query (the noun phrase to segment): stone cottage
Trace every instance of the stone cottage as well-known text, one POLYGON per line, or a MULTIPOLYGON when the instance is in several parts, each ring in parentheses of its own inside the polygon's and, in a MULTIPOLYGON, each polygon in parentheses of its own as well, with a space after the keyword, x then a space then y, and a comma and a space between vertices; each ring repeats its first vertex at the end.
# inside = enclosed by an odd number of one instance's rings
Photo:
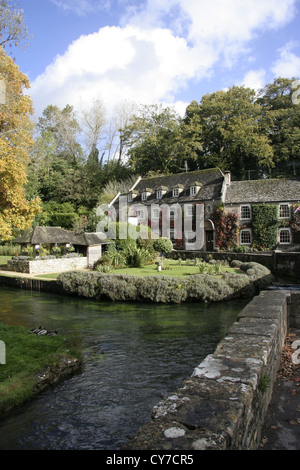
POLYGON ((194 219, 192 225, 195 229, 195 215, 197 206, 202 205, 203 209, 203 251, 214 251, 216 247, 216 227, 212 215, 216 207, 223 206, 225 214, 237 213, 239 229, 237 235, 236 244, 250 248, 254 243, 252 223, 254 206, 261 205, 270 205, 276 208, 278 230, 276 242, 277 248, 285 250, 294 248, 296 244, 300 244, 296 238, 291 226, 292 218, 300 203, 300 179, 267 179, 244 181, 231 181, 230 172, 223 172, 218 168, 211 169, 147 178, 139 178, 126 194, 118 194, 110 204, 110 208, 115 212, 117 221, 121 218, 120 201, 126 201, 125 209, 128 221, 135 224, 142 224, 154 227, 156 221, 159 227, 167 216, 170 223, 169 238, 173 241, 174 249, 191 249, 194 232, 184 232, 182 238, 178 238, 172 219, 175 219, 172 211, 164 212, 165 207, 180 207, 185 216, 194 219))

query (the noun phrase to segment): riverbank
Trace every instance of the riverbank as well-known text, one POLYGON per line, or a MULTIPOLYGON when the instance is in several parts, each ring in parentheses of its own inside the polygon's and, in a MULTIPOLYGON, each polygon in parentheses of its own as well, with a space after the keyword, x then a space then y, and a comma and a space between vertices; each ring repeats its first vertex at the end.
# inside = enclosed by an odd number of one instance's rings
POLYGON ((5 349, 1 355, 5 357, 0 366, 0 417, 2 418, 14 409, 19 406, 30 400, 35 396, 50 387, 55 385, 77 371, 81 365, 81 344, 76 336, 65 337, 58 334, 53 335, 37 335, 29 331, 22 327, 10 326, 0 323, 0 338, 5 349))

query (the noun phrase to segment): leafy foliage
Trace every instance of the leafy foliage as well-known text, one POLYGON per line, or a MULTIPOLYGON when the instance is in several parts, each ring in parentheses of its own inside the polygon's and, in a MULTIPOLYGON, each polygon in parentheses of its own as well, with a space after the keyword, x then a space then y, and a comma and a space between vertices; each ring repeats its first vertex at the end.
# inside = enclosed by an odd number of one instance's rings
POLYGON ((85 297, 104 300, 167 303, 219 301, 238 297, 242 295, 253 295, 259 288, 264 288, 271 282, 273 278, 268 269, 256 263, 247 264, 243 270, 243 263, 240 268, 245 272, 241 274, 226 273, 220 278, 204 274, 198 274, 180 278, 168 276, 150 276, 142 277, 108 274, 92 272, 88 273, 80 272, 72 272, 60 274, 57 279, 65 292, 85 297))
POLYGON ((23 93, 24 88, 29 88, 29 82, 26 76, 21 73, 11 58, 6 55, 2 48, 0 48, 0 81, 5 82, 5 98, 4 103, 0 104, 1 109, 0 120, 0 177, 1 181, 0 194, 0 239, 5 240, 9 239, 19 230, 23 230, 29 228, 32 222, 34 215, 39 212, 39 200, 34 200, 27 202, 25 194, 25 186, 27 182, 27 176, 26 172, 29 159, 29 152, 33 144, 32 133, 32 125, 30 121, 30 116, 33 112, 32 107, 32 103, 29 97, 23 93))
POLYGON ((228 250, 233 249, 237 245, 238 241, 238 215, 235 213, 225 213, 223 205, 215 208, 211 215, 211 217, 215 225, 216 229, 216 245, 219 249, 228 250))
POLYGON ((274 249, 277 243, 278 223, 278 207, 274 205, 263 204, 263 205, 254 204, 252 207, 252 224, 253 237, 255 244, 259 249, 270 250, 274 249))
POLYGON ((163 237, 153 241, 153 246, 156 251, 160 253, 164 253, 167 254, 171 252, 173 248, 173 245, 171 240, 167 238, 163 237))

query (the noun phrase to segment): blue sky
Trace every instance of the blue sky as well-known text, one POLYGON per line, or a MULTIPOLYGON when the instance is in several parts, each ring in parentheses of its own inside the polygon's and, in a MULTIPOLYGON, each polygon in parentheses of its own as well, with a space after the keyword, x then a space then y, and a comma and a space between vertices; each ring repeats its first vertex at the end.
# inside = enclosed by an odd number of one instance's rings
POLYGON ((91 104, 96 100, 101 100, 109 111, 121 101, 142 104, 162 103, 172 106, 182 114, 192 100, 200 101, 203 95, 235 85, 243 85, 258 89, 279 76, 290 77, 300 77, 300 0, 100 0, 19 0, 20 7, 24 10, 25 20, 32 38, 26 51, 15 50, 14 55, 20 68, 30 78, 32 98, 38 117, 48 104, 82 106, 91 104))

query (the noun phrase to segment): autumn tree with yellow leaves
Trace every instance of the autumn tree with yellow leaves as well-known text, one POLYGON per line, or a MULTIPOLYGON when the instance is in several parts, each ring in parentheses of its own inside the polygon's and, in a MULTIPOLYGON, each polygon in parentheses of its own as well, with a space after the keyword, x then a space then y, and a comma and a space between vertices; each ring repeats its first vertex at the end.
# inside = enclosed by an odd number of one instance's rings
POLYGON ((19 69, 12 59, 5 52, 0 46, 0 241, 5 241, 16 235, 19 231, 30 228, 34 217, 40 210, 40 203, 38 199, 27 201, 25 194, 25 186, 27 182, 26 170, 30 157, 30 151, 33 145, 32 132, 33 126, 30 119, 33 109, 31 98, 23 92, 30 87, 29 80, 19 69))

